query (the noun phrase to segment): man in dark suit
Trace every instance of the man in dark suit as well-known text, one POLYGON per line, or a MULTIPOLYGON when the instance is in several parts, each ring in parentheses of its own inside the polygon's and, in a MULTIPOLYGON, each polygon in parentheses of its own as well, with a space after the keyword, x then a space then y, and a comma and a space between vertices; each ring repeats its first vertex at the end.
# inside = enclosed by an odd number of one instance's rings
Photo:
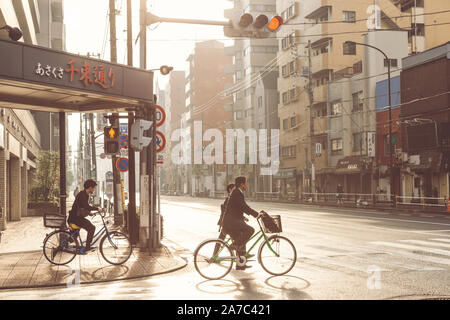
MULTIPOLYGON (((244 192, 247 188, 247 182, 245 177, 241 176, 235 179, 235 187, 228 201, 223 222, 223 227, 228 234, 230 234, 234 241, 232 248, 236 250, 239 256, 245 255, 246 251, 246 243, 252 236, 255 230, 250 226, 245 223, 243 213, 250 215, 258 219, 262 214, 250 208, 246 203, 244 197, 244 192)), ((244 270, 247 266, 237 266, 236 270, 244 270)))
POLYGON ((86 253, 91 250, 91 244, 95 231, 95 226, 88 220, 84 217, 78 214, 80 209, 84 209, 91 216, 90 211, 95 211, 103 212, 102 208, 99 208, 91 206, 88 204, 90 194, 94 193, 97 183, 91 179, 87 179, 84 184, 84 190, 78 193, 73 204, 72 208, 69 212, 68 223, 71 224, 75 224, 80 227, 86 230, 87 234, 86 245, 84 249, 82 247, 82 252, 86 253))

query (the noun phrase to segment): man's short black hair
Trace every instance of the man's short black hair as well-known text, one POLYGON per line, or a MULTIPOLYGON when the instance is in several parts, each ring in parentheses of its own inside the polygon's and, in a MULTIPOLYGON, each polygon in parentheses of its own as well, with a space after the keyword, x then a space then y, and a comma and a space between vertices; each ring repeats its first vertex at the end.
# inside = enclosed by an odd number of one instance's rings
POLYGON ((233 189, 235 186, 235 184, 228 184, 227 187, 227 192, 230 192, 232 188, 233 189))
POLYGON ((235 185, 238 189, 243 183, 244 185, 246 181, 246 177, 242 176, 238 176, 240 177, 235 178, 235 185))
POLYGON ((84 185, 84 189, 87 189, 91 187, 96 187, 97 185, 96 181, 93 180, 93 179, 89 179, 85 181, 84 185))

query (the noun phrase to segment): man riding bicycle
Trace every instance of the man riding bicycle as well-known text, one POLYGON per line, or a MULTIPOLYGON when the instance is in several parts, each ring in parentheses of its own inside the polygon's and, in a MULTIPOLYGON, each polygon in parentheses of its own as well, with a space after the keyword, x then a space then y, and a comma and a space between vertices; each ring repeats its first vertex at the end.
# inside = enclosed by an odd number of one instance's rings
POLYGON ((84 184, 84 190, 78 193, 76 197, 71 210, 69 211, 68 224, 74 224, 86 230, 87 232, 86 246, 82 252, 86 253, 93 249, 90 247, 95 231, 95 227, 90 221, 85 218, 87 215, 94 216, 89 211, 94 211, 103 212, 104 209, 90 206, 88 202, 90 194, 94 193, 97 183, 91 179, 87 179, 84 184))
MULTIPOLYGON (((245 177, 241 176, 235 179, 235 188, 231 194, 228 201, 223 222, 223 227, 226 233, 227 233, 234 239, 234 243, 231 246, 232 249, 236 250, 239 256, 244 256, 246 253, 246 244, 253 234, 255 230, 252 227, 245 223, 243 213, 254 216, 256 218, 260 218, 262 214, 250 208, 246 203, 244 197, 244 192, 247 189, 248 185, 245 177)), ((250 266, 237 266, 235 270, 244 270, 250 266)))

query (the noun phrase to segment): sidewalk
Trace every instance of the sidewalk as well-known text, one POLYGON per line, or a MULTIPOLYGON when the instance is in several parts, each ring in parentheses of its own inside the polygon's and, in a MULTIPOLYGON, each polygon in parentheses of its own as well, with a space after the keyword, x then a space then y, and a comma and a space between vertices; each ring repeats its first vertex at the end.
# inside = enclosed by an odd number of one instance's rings
POLYGON ((103 259, 98 249, 86 255, 77 255, 73 261, 67 265, 57 266, 48 262, 44 256, 41 247, 46 233, 49 233, 54 230, 42 227, 42 217, 29 217, 17 222, 11 222, 3 233, 3 237, 0 246, 0 289, 27 288, 58 286, 67 286, 74 283, 78 277, 81 284, 101 282, 146 277, 178 270, 186 266, 186 261, 174 255, 165 245, 151 256, 146 252, 141 252, 139 248, 133 248, 133 253, 128 261, 120 266, 115 266, 108 263, 103 259))

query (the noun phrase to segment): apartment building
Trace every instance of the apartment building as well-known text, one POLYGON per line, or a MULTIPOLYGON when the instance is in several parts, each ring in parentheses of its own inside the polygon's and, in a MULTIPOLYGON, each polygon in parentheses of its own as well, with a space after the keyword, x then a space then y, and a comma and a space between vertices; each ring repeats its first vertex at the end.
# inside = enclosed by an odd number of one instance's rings
MULTIPOLYGON (((225 54, 224 43, 213 40, 196 43, 195 47, 193 51, 186 60, 189 65, 189 72, 186 76, 185 92, 186 100, 185 114, 182 120, 182 125, 190 129, 192 141, 194 141, 194 127, 195 121, 201 121, 202 125, 202 133, 211 128, 220 130, 225 137, 226 127, 231 120, 232 113, 225 109, 225 105, 230 99, 224 95, 225 84, 232 82, 232 76, 225 73, 225 66, 232 64, 232 57, 225 54)), ((218 164, 208 165, 201 161, 198 163, 194 163, 194 153, 199 150, 191 149, 193 165, 188 165, 184 168, 187 178, 185 190, 192 195, 209 195, 214 196, 216 190, 224 191, 227 182, 226 175, 227 169, 224 164, 218 164)), ((206 147, 210 143, 204 142, 202 148, 206 147)), ((204 150, 200 150, 202 155, 204 150)))
POLYGON ((164 159, 164 170, 166 177, 166 185, 161 187, 166 193, 173 194, 183 194, 183 181, 184 173, 182 172, 183 166, 171 162, 171 154, 176 144, 171 142, 171 137, 174 131, 181 128, 181 120, 186 107, 185 86, 185 71, 172 71, 169 75, 169 80, 165 88, 165 104, 164 108, 166 113, 166 125, 165 132, 167 144, 166 147, 167 150, 164 159))
MULTIPOLYGON (((348 42, 364 42, 363 35, 367 34, 370 39, 372 32, 383 30, 404 30, 408 31, 406 52, 404 48, 404 42, 391 44, 400 54, 387 50, 389 54, 393 53, 396 60, 403 58, 402 54, 426 49, 428 44, 443 42, 444 34, 434 36, 435 31, 442 27, 448 30, 448 26, 426 27, 427 33, 420 32, 419 22, 434 15, 436 24, 446 16, 433 14, 434 11, 441 11, 450 6, 447 1, 439 10, 430 4, 433 1, 402 1, 380 0, 376 2, 372 0, 354 2, 332 0, 308 1, 278 0, 277 11, 285 19, 285 24, 278 33, 279 47, 278 59, 280 74, 278 81, 279 101, 281 170, 275 181, 279 192, 285 197, 298 198, 299 193, 309 193, 332 188, 328 178, 333 175, 338 163, 336 156, 344 151, 344 145, 353 144, 353 140, 369 131, 376 131, 375 99, 367 99, 375 96, 376 82, 386 78, 374 77, 362 87, 358 84, 353 89, 358 91, 345 99, 345 92, 334 91, 331 99, 328 85, 330 81, 355 74, 376 74, 376 70, 386 72, 382 55, 375 50, 348 42), (371 110, 366 117, 359 119, 367 129, 341 136, 331 129, 329 120, 342 106, 333 100, 360 100, 364 103, 355 102, 362 116, 366 111, 371 110), (363 52, 367 52, 367 59, 363 64, 362 59, 363 52)), ((355 145, 354 152, 358 152, 359 147, 355 145)))

